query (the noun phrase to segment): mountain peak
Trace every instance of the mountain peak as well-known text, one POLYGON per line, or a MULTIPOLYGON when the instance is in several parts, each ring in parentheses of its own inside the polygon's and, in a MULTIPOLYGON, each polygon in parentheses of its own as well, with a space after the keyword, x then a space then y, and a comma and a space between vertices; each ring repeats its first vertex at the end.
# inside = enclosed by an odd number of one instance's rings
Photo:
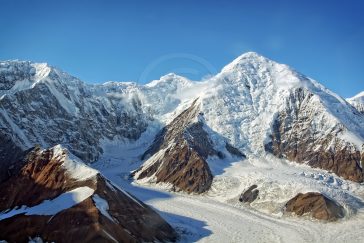
POLYGON ((236 58, 230 63, 223 68, 222 71, 223 73, 228 72, 239 70, 245 67, 257 66, 261 66, 261 64, 266 65, 276 63, 271 60, 255 52, 248 52, 241 55, 236 58))
POLYGON ((364 105, 364 91, 361 92, 356 95, 352 97, 347 99, 349 102, 356 102, 363 103, 364 105))
POLYGON ((258 58, 263 57, 262 55, 258 54, 259 53, 253 51, 249 51, 249 52, 244 53, 239 56, 239 57, 244 58, 242 57, 247 58, 258 58))
POLYGON ((233 62, 245 61, 249 60, 252 61, 271 61, 271 60, 264 56, 256 52, 254 52, 250 51, 252 52, 247 52, 242 54, 236 58, 235 58, 233 62))
POLYGON ((192 81, 182 76, 178 75, 174 73, 169 73, 159 78, 161 79, 157 80, 154 80, 147 84, 145 85, 148 87, 154 87, 162 85, 164 86, 168 85, 177 86, 180 88, 186 87, 191 85, 192 81))
POLYGON ((357 110, 363 114, 364 114, 364 91, 363 91, 359 93, 353 97, 347 99, 348 102, 357 109, 357 110))

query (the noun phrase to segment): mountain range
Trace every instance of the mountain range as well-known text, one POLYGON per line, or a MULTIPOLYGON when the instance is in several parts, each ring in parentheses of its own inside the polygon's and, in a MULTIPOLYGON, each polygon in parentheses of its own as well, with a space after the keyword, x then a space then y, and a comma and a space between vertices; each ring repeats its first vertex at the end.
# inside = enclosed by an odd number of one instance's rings
POLYGON ((122 189, 126 181, 137 185, 158 188, 168 192, 195 197, 206 197, 229 204, 237 204, 239 196, 251 208, 269 215, 292 212, 297 215, 311 214, 314 218, 322 220, 344 220, 351 215, 360 215, 364 197, 364 92, 345 100, 316 81, 283 64, 275 62, 256 53, 250 52, 238 57, 214 76, 202 81, 193 81, 172 73, 144 85, 130 82, 109 82, 102 84, 88 84, 48 64, 23 61, 0 61, 0 211, 1 239, 11 242, 38 236, 48 241, 69 242, 86 235, 85 241, 137 241, 174 241, 182 238, 180 229, 159 215, 151 208, 122 189), (120 175, 126 172, 127 178, 120 184, 110 173, 110 169, 120 175), (46 209, 56 202, 69 205, 58 211, 46 209), (71 203, 64 199, 73 193, 78 199, 71 203), (66 234, 74 225, 84 226, 66 234))

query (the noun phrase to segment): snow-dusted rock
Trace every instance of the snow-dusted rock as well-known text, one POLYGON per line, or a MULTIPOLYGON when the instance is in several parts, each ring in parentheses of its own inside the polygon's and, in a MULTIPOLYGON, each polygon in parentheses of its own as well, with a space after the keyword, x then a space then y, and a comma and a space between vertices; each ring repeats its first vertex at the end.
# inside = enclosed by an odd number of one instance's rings
POLYGON ((224 138, 220 137, 220 144, 224 144, 223 150, 216 146, 209 135, 213 132, 205 125, 203 115, 200 111, 201 107, 200 101, 197 99, 193 101, 190 107, 182 112, 157 135, 151 146, 144 154, 142 159, 147 158, 143 166, 134 172, 136 179, 149 179, 157 183, 161 182, 168 183, 176 190, 182 190, 188 192, 201 193, 209 190, 211 185, 213 176, 207 161, 208 156, 218 157, 222 159, 227 156, 238 156, 242 159, 244 156, 240 151, 229 144, 224 138))
POLYGON ((9 178, 0 184, 0 238, 12 242, 25 242, 30 237, 39 237, 48 242, 73 242, 81 240, 85 242, 132 242, 173 241, 177 238, 175 231, 156 213, 149 207, 122 189, 114 185, 100 174, 97 170, 91 169, 59 145, 52 148, 43 150, 36 148, 23 158, 22 167, 9 178))

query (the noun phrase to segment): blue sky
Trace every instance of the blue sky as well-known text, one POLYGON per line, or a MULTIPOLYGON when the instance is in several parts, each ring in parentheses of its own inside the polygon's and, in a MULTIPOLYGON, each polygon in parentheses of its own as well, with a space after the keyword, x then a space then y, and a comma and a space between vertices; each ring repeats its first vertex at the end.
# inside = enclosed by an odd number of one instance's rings
POLYGON ((344 97, 348 97, 364 90, 364 1, 358 0, 335 1, 331 0, 281 1, 277 0, 245 1, 158 1, 109 1, 80 1, 0 0, 0 60, 14 59, 29 60, 40 62, 47 62, 64 70, 88 82, 99 83, 107 80, 144 82, 155 79, 169 72, 175 72, 197 80, 217 72, 225 65, 244 52, 255 51, 276 61, 290 65, 299 71, 317 80, 344 97))

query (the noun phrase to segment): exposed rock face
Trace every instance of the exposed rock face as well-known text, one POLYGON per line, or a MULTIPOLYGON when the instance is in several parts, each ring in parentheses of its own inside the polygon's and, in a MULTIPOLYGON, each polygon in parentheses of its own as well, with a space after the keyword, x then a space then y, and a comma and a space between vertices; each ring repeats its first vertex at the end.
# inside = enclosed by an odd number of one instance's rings
POLYGON ((316 97, 311 93, 303 89, 296 89, 290 96, 284 109, 277 116, 274 121, 272 128, 271 142, 265 145, 265 149, 277 156, 301 163, 306 163, 313 167, 321 168, 335 173, 343 178, 358 182, 363 182, 363 169, 361 163, 361 151, 351 143, 347 142, 341 138, 346 128, 339 124, 330 125, 330 119, 319 109, 319 105, 314 105, 317 101, 316 97), (322 131, 330 130, 326 134, 322 134, 322 131), (324 126, 331 126, 329 130, 324 126))
POLYGON ((36 70, 33 66, 29 65, 31 63, 27 62, 14 62, 10 63, 2 62, 4 63, 0 63, 0 90, 9 90, 14 87, 18 80, 28 80, 32 79, 35 75, 36 74, 36 70))
POLYGON ((40 236, 44 241, 53 242, 76 242, 82 238, 82 242, 130 242, 175 241, 177 236, 173 228, 149 207, 124 191, 113 185, 94 170, 89 168, 78 161, 71 160, 66 151, 58 147, 45 150, 37 148, 28 154, 24 160, 24 165, 17 174, 0 184, 0 229, 0 238, 9 242, 25 242, 30 237, 40 236), (47 207, 46 204, 57 200, 78 189, 82 193, 73 198, 82 196, 83 191, 91 191, 82 200, 75 202, 69 207, 50 214, 47 210, 55 210, 59 207, 69 202, 64 200, 52 207, 47 207))
POLYGON ((97 86, 87 85, 79 80, 61 71, 43 64, 33 64, 29 62, 12 62, 8 63, 1 63, 0 74, 0 129, 7 132, 17 146, 27 148, 39 144, 43 147, 49 147, 58 144, 62 144, 78 157, 88 162, 95 161, 102 152, 99 140, 106 139, 112 140, 120 138, 137 139, 147 126, 149 117, 142 111, 140 100, 137 95, 123 93, 123 88, 111 85, 97 86))
POLYGON ((256 189, 257 187, 257 185, 251 185, 244 193, 243 192, 239 198, 239 201, 242 202, 247 203, 251 203, 258 197, 259 191, 260 190, 256 189))
MULTIPOLYGON (((213 177, 206 160, 210 156, 217 156, 223 159, 224 155, 221 151, 216 150, 208 134, 204 129, 203 115, 200 112, 200 103, 196 99, 189 108, 185 110, 179 115, 157 135, 151 147, 143 154, 143 160, 148 156, 152 155, 139 170, 134 173, 137 179, 142 179, 148 177, 154 177, 157 183, 161 182, 170 183, 178 190, 182 190, 188 192, 201 193, 207 191, 211 185, 213 177)), ((226 142, 226 147, 236 155, 243 156, 241 152, 226 142)))
POLYGON ((304 194, 300 193, 286 203, 286 212, 293 212, 298 215, 301 216, 305 214, 309 214, 313 217, 320 220, 324 220, 333 221, 338 219, 344 217, 344 211, 343 207, 339 205, 335 202, 320 193, 310 192, 304 194))

